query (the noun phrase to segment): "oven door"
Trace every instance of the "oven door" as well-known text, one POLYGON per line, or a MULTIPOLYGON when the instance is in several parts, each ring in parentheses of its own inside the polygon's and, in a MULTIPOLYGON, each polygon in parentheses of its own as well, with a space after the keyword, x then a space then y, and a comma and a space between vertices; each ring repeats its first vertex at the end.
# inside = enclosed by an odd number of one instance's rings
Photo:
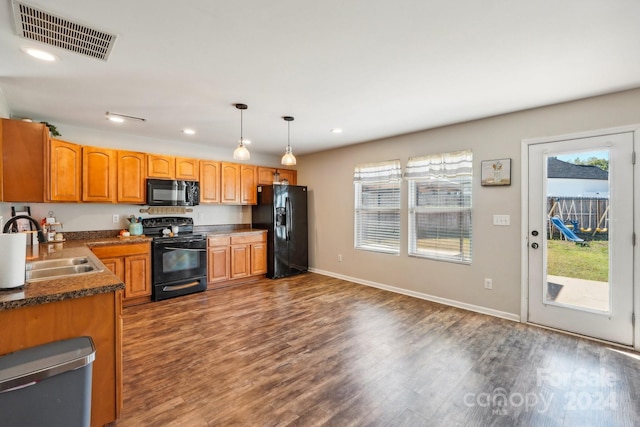
POLYGON ((198 278, 206 275, 207 258, 206 247, 206 238, 199 238, 180 240, 166 240, 154 242, 153 253, 153 284, 173 282, 184 279, 198 278))

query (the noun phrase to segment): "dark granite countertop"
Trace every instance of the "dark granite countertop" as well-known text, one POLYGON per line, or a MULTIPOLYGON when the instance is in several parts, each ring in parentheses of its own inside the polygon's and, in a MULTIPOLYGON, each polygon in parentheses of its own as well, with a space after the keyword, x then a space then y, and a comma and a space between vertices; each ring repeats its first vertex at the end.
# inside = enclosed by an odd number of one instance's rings
POLYGON ((112 237, 96 238, 41 244, 35 252, 30 245, 27 249, 27 261, 43 260, 92 255, 104 270, 100 272, 83 274, 55 279, 27 282, 24 286, 11 289, 0 289, 0 311, 16 308, 35 305, 111 292, 124 289, 124 284, 93 255, 90 249, 91 246, 111 245, 149 242, 153 239, 143 236, 136 236, 127 238, 112 237))
POLYGON ((220 230, 208 231, 206 232, 207 236, 222 236, 242 234, 255 233, 268 232, 264 229, 260 229, 246 228, 245 229, 225 230, 220 230))
MULTIPOLYGON (((35 305, 111 292, 124 289, 124 284, 95 257, 96 261, 103 267, 103 271, 55 279, 27 282, 24 286, 11 289, 0 289, 0 311, 22 307, 35 305)), ((94 256, 89 248, 96 246, 128 244, 151 242, 153 238, 144 236, 113 237, 113 231, 107 231, 100 234, 95 232, 77 233, 65 233, 69 236, 75 234, 74 238, 66 241, 40 244, 35 252, 30 245, 27 249, 27 261, 43 260, 90 255, 94 256)), ((194 231, 211 236, 221 236, 238 234, 267 232, 262 229, 231 227, 206 226, 194 231)))

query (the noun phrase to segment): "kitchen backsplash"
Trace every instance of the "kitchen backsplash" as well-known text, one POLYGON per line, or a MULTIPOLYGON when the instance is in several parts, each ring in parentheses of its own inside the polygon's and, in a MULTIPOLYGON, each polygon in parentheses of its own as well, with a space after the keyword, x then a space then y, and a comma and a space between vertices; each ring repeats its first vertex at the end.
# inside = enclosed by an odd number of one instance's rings
MULTIPOLYGON (((50 212, 62 226, 62 232, 78 232, 102 230, 108 231, 128 228, 129 222, 127 218, 132 215, 146 218, 151 217, 147 214, 138 211, 145 206, 116 204, 91 204, 87 203, 81 204, 59 203, 0 203, 0 216, 4 217, 5 223, 11 216, 11 209, 12 205, 17 212, 24 211, 24 206, 28 206, 32 216, 39 221, 48 216, 50 212), (113 223, 114 215, 118 215, 117 222, 113 223)), ((251 223, 251 206, 200 205, 193 207, 193 212, 183 215, 193 217, 194 225, 239 225, 251 223)))

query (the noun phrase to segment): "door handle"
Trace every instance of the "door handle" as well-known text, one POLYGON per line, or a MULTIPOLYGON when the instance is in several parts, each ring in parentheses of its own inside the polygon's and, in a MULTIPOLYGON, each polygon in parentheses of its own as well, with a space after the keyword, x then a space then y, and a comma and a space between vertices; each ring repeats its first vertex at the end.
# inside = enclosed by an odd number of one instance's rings
POLYGON ((287 219, 286 217, 286 240, 288 241, 290 240, 291 226, 291 221, 292 215, 290 199, 291 198, 287 197, 285 202, 287 219))
POLYGON ((537 249, 539 247, 538 243, 535 243, 535 242, 531 244, 531 246, 533 249, 537 249))

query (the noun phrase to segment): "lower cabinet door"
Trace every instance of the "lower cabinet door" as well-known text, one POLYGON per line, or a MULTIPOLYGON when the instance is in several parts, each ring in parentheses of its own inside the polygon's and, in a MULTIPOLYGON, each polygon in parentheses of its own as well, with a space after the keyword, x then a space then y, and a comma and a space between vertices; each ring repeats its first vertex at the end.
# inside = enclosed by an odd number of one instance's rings
POLYGON ((150 256, 146 254, 142 255, 132 255, 124 258, 125 268, 125 298, 142 297, 151 295, 151 289, 150 285, 151 281, 151 267, 150 256))
POLYGON ((267 274, 267 248, 266 243, 252 243, 251 246, 251 274, 254 275, 267 274))
POLYGON ((231 279, 246 277, 250 275, 250 245, 231 245, 231 279))
POLYGON ((101 262, 113 273, 124 283, 125 281, 125 273, 124 275, 125 268, 124 257, 118 257, 116 258, 109 258, 101 259, 101 262))
POLYGON ((208 283, 214 283, 226 281, 229 279, 229 266, 230 250, 229 246, 221 246, 217 247, 210 247, 208 250, 208 267, 207 271, 208 275, 207 279, 208 283))

